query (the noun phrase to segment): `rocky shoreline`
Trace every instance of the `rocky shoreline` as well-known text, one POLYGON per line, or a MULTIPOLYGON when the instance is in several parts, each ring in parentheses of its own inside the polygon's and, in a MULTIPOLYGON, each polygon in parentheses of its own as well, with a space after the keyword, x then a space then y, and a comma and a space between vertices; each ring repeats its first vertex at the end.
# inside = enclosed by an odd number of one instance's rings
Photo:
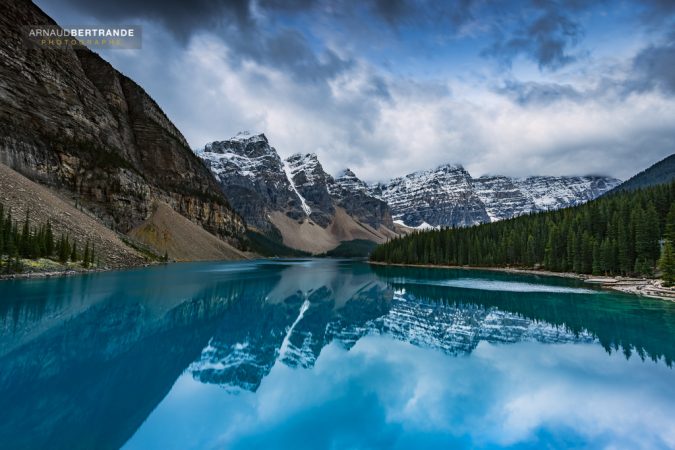
POLYGON ((471 270, 481 270, 534 275, 553 276, 557 277, 578 279, 590 284, 593 284, 605 289, 647 297, 675 301, 675 287, 666 287, 662 285, 662 281, 657 279, 625 277, 596 276, 566 272, 555 272, 543 270, 528 269, 505 267, 483 267, 467 266, 433 265, 392 264, 380 262, 370 261, 368 262, 374 265, 410 267, 438 268, 471 270))

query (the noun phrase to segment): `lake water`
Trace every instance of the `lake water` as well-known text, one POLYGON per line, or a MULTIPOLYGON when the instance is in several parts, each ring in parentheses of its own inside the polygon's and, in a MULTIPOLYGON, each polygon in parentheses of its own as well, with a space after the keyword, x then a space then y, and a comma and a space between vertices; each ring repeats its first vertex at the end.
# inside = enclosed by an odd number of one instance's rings
POLYGON ((573 280, 477 271, 373 267, 363 262, 328 260, 284 260, 237 263, 192 263, 67 278, 0 282, 0 449, 107 449, 240 449, 585 448, 675 448, 675 303, 601 291, 573 280))

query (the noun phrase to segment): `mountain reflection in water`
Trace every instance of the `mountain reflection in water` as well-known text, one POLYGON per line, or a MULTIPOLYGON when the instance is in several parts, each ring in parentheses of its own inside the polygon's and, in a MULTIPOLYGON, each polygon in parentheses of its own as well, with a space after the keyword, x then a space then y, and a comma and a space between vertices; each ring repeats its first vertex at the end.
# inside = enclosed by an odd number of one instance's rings
MULTIPOLYGON (((220 389, 226 395, 255 394, 273 370, 312 371, 324 352, 333 359, 363 342, 359 352, 398 347, 395 342, 419 348, 420 361, 432 354, 452 358, 509 344, 532 343, 563 349, 552 344, 584 344, 611 354, 621 351, 626 359, 653 360, 669 371, 675 352, 675 308, 670 303, 593 290, 573 280, 496 273, 369 266, 360 262, 328 260, 283 260, 240 263, 197 263, 59 279, 0 282, 0 442, 3 448, 118 448, 124 445, 148 446, 142 425, 163 400, 186 383, 185 378, 220 389)), ((397 428, 395 442, 344 441, 348 446, 385 447, 406 442, 403 430, 397 428)), ((244 445, 247 441, 226 441, 227 446, 244 445)))

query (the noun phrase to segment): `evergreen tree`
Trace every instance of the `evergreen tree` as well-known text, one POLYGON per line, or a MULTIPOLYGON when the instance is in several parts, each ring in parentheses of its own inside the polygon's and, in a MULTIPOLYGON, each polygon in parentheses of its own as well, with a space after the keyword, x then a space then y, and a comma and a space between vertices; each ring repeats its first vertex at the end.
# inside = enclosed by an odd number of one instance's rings
POLYGON ((67 262, 70 254, 70 248, 68 240, 68 237, 62 234, 61 238, 58 244, 58 258, 60 263, 64 264, 67 262))
POLYGON ((670 207, 669 211, 666 217, 664 231, 664 239, 668 239, 671 243, 675 243, 675 202, 670 207))
POLYGON ((45 233, 45 252, 46 256, 51 257, 54 253, 55 249, 54 236, 50 219, 47 222, 45 233))
POLYGON ((661 255, 659 262, 659 267, 661 271, 661 277, 664 281, 664 285, 668 286, 672 286, 675 282, 675 255, 673 254, 673 250, 672 245, 670 240, 665 240, 662 250, 661 255))
POLYGON ((82 263, 84 268, 88 268, 90 264, 90 244, 89 240, 87 240, 84 252, 83 259, 83 263, 82 263))
POLYGON ((78 258, 77 245, 76 241, 74 241, 72 247, 70 256, 70 260, 73 262, 77 262, 78 258))

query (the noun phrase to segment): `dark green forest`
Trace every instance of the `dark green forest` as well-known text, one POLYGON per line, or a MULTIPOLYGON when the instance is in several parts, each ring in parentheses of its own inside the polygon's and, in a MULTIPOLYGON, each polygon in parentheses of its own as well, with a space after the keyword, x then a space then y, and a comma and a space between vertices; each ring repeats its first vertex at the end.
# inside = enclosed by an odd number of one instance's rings
POLYGON ((653 276, 659 266, 666 275, 673 272, 672 242, 675 242, 675 182, 629 192, 620 192, 597 199, 580 206, 522 216, 508 220, 465 228, 452 228, 420 232, 397 238, 377 247, 371 254, 371 261, 404 264, 458 265, 481 266, 512 266, 543 269, 558 272, 571 272, 600 275, 630 275, 653 276))
POLYGON ((9 273, 20 272, 24 269, 22 259, 33 259, 46 258, 65 264, 69 262, 80 263, 85 268, 89 268, 97 261, 94 246, 87 242, 83 249, 78 249, 77 242, 68 235, 61 235, 57 238, 54 234, 50 220, 46 224, 38 225, 31 224, 28 212, 21 224, 13 219, 11 211, 5 211, 4 205, 0 202, 0 273, 9 273))

